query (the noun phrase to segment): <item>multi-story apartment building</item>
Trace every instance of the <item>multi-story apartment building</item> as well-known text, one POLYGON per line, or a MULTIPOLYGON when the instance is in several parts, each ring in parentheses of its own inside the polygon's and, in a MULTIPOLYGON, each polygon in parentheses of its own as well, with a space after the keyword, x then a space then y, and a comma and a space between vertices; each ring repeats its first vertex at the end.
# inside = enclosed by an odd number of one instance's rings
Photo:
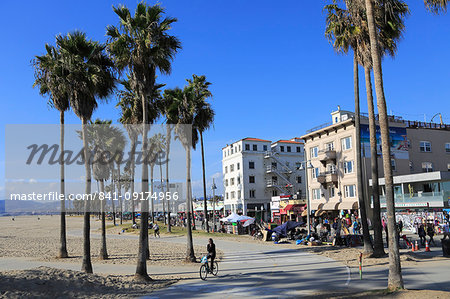
MULTIPOLYGON (((332 122, 319 126, 308 131, 302 138, 305 142, 305 155, 312 165, 312 169, 308 169, 308 188, 311 200, 311 209, 334 211, 358 208, 358 197, 356 171, 356 133, 354 119, 354 113, 338 109, 331 113, 332 122)), ((424 123, 404 120, 400 117, 390 116, 389 120, 391 144, 391 163, 395 182, 395 176, 412 175, 423 172, 450 171, 450 125, 424 123)), ((436 175, 430 176, 428 181, 421 175, 419 180, 413 177, 402 179, 403 184, 396 187, 396 192, 403 195, 408 186, 407 194, 410 190, 417 192, 442 192, 448 184, 443 181, 436 181, 436 175), (407 179, 412 180, 409 184, 405 183, 407 179)), ((361 133, 363 184, 365 192, 364 197, 369 204, 369 179, 371 178, 370 147, 368 119, 366 115, 361 115, 361 133)), ((379 135, 379 128, 377 125, 377 144, 379 177, 383 177, 383 171, 381 153, 381 143, 379 135)), ((446 200, 444 192, 440 200, 442 206, 446 200)), ((384 194, 383 186, 380 193, 384 194)), ((411 194, 411 198, 415 195, 411 194)))
POLYGON ((223 168, 224 190, 224 200, 225 210, 251 215, 258 211, 263 211, 264 218, 266 219, 270 212, 270 202, 272 196, 301 194, 305 192, 303 173, 299 168, 301 163, 304 159, 304 144, 297 137, 290 140, 282 140, 272 143, 272 141, 255 138, 245 138, 226 146, 222 149, 223 155, 222 164, 223 168))

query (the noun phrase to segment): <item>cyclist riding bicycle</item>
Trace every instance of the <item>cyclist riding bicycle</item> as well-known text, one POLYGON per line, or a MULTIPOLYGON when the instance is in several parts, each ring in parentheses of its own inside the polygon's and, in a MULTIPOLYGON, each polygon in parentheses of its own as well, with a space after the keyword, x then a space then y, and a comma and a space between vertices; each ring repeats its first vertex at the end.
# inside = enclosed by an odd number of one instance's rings
POLYGON ((207 248, 208 256, 207 254, 208 259, 211 259, 210 264, 210 272, 212 273, 214 266, 214 260, 216 256, 216 248, 212 238, 209 238, 209 242, 207 246, 207 248))

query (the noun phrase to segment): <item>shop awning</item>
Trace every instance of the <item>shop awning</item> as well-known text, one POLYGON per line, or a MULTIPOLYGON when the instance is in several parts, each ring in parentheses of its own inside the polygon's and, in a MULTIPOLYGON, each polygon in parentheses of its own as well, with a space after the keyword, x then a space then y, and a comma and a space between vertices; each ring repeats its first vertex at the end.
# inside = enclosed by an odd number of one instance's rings
POLYGON ((341 210, 351 210, 358 209, 358 201, 344 201, 340 203, 339 204, 338 209, 341 210))
POLYGON ((311 206, 311 210, 317 210, 321 209, 324 203, 319 202, 315 202, 313 200, 310 204, 311 206))
POLYGON ((302 212, 305 208, 305 205, 297 204, 288 204, 287 206, 279 210, 282 214, 286 214, 289 210, 290 211, 294 213, 298 213, 302 212))
POLYGON ((337 208, 340 202, 328 202, 324 204, 321 209, 324 210, 337 210, 337 208))

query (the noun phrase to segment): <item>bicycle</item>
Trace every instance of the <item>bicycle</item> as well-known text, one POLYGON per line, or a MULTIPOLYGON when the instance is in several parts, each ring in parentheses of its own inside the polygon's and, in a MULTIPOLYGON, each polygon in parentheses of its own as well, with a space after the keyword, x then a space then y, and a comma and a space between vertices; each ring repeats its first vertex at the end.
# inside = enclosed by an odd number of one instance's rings
POLYGON ((210 271, 209 263, 208 260, 208 256, 204 256, 203 258, 202 256, 201 263, 202 265, 199 272, 200 273, 200 277, 202 280, 206 280, 208 273, 210 273, 214 275, 215 276, 217 276, 218 270, 218 265, 217 261, 214 261, 212 271, 210 271))

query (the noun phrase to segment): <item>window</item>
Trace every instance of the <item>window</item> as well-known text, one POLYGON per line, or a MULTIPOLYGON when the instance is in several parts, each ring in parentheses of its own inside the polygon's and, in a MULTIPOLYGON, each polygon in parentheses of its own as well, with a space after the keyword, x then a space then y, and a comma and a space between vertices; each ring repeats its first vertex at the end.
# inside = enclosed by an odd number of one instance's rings
POLYGON ((278 196, 278 194, 277 190, 273 190, 272 192, 272 196, 278 196))
POLYGON ((232 191, 231 194, 231 199, 235 199, 235 191, 232 191))
POLYGON ((263 145, 263 151, 267 151, 267 145, 263 145))
POLYGON ((297 146, 296 148, 296 152, 299 153, 301 152, 301 147, 297 146))
POLYGON ((432 172, 433 170, 433 166, 431 162, 423 162, 422 165, 422 171, 425 172, 432 172))
POLYGON ((255 167, 255 163, 253 161, 249 161, 249 169, 254 169, 255 167))
POLYGON ((237 163, 237 170, 241 169, 240 168, 240 163, 237 163))
POLYGON ((329 198, 333 198, 335 195, 335 188, 331 186, 329 187, 328 188, 328 192, 329 198))
POLYGON ((321 198, 321 194, 320 189, 312 189, 312 198, 315 200, 317 200, 321 198))
POLYGON ((315 167, 317 168, 313 168, 312 171, 312 178, 317 178, 319 175, 319 168, 315 167))
POLYGON ((228 179, 226 179, 225 182, 225 186, 228 186, 228 179))
POLYGON ((355 185, 348 185, 346 186, 345 187, 345 197, 350 198, 355 197, 356 191, 355 185))
POLYGON ((245 144, 245 150, 248 151, 250 150, 250 145, 249 144, 245 144))
POLYGON ((450 153, 450 143, 446 143, 445 145, 445 149, 446 153, 450 153))
POLYGON ((230 181, 230 185, 233 186, 234 184, 234 178, 231 178, 230 181))
POLYGON ((297 178, 297 183, 300 184, 302 183, 302 178, 303 177, 299 176, 297 178))
POLYGON ((276 169, 277 167, 277 163, 276 162, 272 162, 272 168, 276 169))
POLYGON ((328 164, 327 167, 327 171, 330 173, 334 173, 332 174, 336 173, 336 165, 332 164, 328 164))
POLYGON ((431 152, 431 143, 427 141, 421 141, 420 144, 420 152, 431 152))
POLYGON ((255 183, 255 176, 249 176, 249 183, 255 183))
POLYGON ((223 151, 223 157, 226 157, 226 151, 223 151))
POLYGON ((233 153, 234 149, 232 147, 231 150, 231 156, 233 153))
POLYGON ((395 159, 391 159, 391 165, 392 171, 396 171, 396 163, 395 159))
POLYGON ((296 169, 300 169, 301 167, 301 163, 300 162, 296 162, 295 166, 296 164, 295 168, 296 166, 296 169))
POLYGON ((237 198, 240 199, 241 199, 241 192, 239 189, 237 192, 237 198))
POLYGON ((276 184, 277 182, 277 176, 272 176, 272 180, 273 184, 276 184))
POLYGON ((352 148, 352 139, 350 135, 349 137, 348 137, 341 139, 342 149, 343 150, 348 150, 352 148))
POLYGON ((291 146, 287 146, 287 152, 291 152, 291 146))
POLYGON ((253 189, 251 190, 249 190, 249 197, 251 198, 255 198, 255 190, 253 189))
POLYGON ((310 150, 310 154, 311 158, 314 158, 318 156, 318 147, 312 147, 310 150))
POLYGON ((332 142, 328 143, 325 145, 325 147, 327 151, 331 151, 334 150, 334 143, 332 142))
POLYGON ((257 151, 257 145, 255 144, 253 144, 253 151, 257 151))
POLYGON ((225 173, 229 172, 228 171, 228 167, 226 165, 225 167, 225 173))
POLYGON ((284 146, 280 146, 280 151, 283 152, 284 152, 284 146))
POLYGON ((344 168, 344 172, 345 174, 352 173, 353 173, 354 169, 354 161, 345 161, 344 163, 343 161, 344 168))
POLYGON ((447 164, 448 171, 450 171, 450 163, 447 164))
POLYGON ((239 175, 237 178, 237 184, 241 184, 241 181, 239 175))
POLYGON ((226 199, 229 199, 229 193, 227 191, 226 195, 226 199))
POLYGON ((233 172, 234 170, 234 164, 231 164, 230 167, 230 172, 233 172))
POLYGON ((238 149, 239 147, 239 152, 241 152, 241 145, 239 143, 238 149))

